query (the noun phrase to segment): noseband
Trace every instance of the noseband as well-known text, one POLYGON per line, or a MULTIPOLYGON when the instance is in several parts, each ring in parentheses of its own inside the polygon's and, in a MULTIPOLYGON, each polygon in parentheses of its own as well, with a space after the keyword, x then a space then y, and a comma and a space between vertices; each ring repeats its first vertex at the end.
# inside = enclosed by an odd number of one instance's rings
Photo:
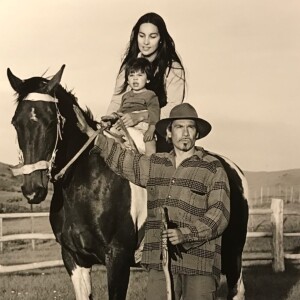
POLYGON ((54 162, 57 149, 58 140, 62 138, 62 130, 65 120, 65 119, 60 113, 57 105, 58 101, 56 98, 51 96, 47 94, 35 93, 30 93, 21 101, 42 101, 47 102, 54 103, 56 108, 57 122, 57 129, 56 140, 54 148, 51 157, 49 161, 43 160, 37 162, 33 164, 24 165, 24 159, 21 150, 19 150, 20 152, 19 158, 20 162, 17 166, 11 167, 11 170, 14 176, 23 175, 27 175, 37 170, 48 170, 48 174, 50 177, 52 168, 54 162))

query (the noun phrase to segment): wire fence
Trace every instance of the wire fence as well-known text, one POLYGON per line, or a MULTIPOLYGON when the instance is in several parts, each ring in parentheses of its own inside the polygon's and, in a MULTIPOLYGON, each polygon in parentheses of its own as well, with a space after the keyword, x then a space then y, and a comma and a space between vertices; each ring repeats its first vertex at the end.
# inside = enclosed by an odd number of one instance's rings
POLYGON ((250 207, 257 206, 262 206, 269 205, 271 202, 272 198, 279 198, 283 200, 285 204, 292 203, 296 203, 300 204, 300 185, 292 186, 287 186, 280 185, 276 186, 261 186, 261 187, 257 189, 251 188, 249 190, 249 203, 250 207))

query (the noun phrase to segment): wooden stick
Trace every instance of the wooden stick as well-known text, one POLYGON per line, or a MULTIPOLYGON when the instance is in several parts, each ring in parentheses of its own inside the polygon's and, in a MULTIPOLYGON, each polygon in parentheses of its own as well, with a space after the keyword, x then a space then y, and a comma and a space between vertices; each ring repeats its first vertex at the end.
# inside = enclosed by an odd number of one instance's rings
MULTIPOLYGON (((167 300, 172 300, 172 292, 171 281, 171 277, 169 269, 169 257, 167 241, 167 236, 166 238, 162 238, 162 265, 166 280, 167 300)), ((162 218, 163 229, 166 230, 168 229, 166 214, 165 213, 164 208, 160 207, 161 218, 162 218)))

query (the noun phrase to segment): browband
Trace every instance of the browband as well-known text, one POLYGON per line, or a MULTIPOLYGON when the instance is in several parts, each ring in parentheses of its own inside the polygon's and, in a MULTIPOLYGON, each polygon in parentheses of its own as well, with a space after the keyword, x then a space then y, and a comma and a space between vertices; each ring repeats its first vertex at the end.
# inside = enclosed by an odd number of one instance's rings
POLYGON ((46 94, 38 93, 30 93, 22 100, 35 101, 40 101, 51 102, 58 103, 58 100, 50 95, 46 94))

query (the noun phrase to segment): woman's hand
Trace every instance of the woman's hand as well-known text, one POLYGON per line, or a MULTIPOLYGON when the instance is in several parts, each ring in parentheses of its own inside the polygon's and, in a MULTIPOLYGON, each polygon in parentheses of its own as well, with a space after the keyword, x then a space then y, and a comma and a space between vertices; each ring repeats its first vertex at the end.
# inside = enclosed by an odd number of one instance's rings
POLYGON ((75 113, 78 120, 77 125, 78 127, 82 132, 86 134, 90 137, 94 135, 95 131, 88 125, 81 111, 78 106, 73 105, 73 109, 75 113))
MULTIPOLYGON (((148 116, 148 112, 146 111, 140 111, 142 112, 124 113, 126 114, 118 113, 121 117, 121 119, 125 127, 132 127, 136 125, 142 121, 147 120, 148 116)), ((118 120, 116 123, 116 127, 119 131, 121 128, 122 130, 120 121, 118 120)))

